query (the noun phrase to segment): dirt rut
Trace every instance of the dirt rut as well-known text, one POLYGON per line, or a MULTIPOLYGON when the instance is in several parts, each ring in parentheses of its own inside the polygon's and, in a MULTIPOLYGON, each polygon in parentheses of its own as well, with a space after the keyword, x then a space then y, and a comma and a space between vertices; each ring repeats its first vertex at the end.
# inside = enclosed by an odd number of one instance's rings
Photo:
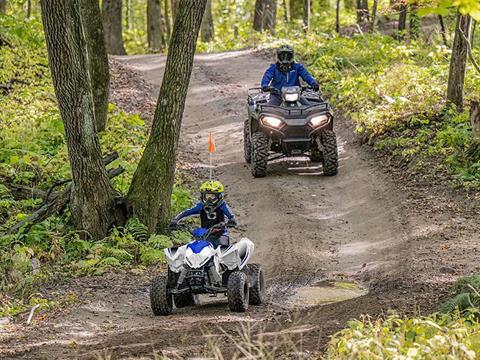
MULTIPOLYGON (((300 287, 310 286, 321 280, 368 280, 374 273, 395 270, 398 266, 396 249, 400 249, 409 237, 406 221, 402 214, 403 199, 376 169, 370 158, 355 145, 351 130, 339 117, 336 124, 340 157, 339 175, 332 177, 323 177, 321 166, 311 163, 305 158, 279 160, 270 165, 267 178, 253 179, 243 159, 242 128, 246 115, 246 94, 249 87, 256 86, 269 62, 264 55, 248 51, 196 56, 182 127, 182 149, 195 155, 200 161, 188 165, 205 174, 208 163, 207 138, 211 132, 216 140, 217 151, 214 155, 215 176, 225 184, 228 202, 238 217, 241 229, 233 236, 245 235, 256 243, 255 262, 261 263, 266 271, 270 304, 242 314, 231 314, 222 300, 192 309, 184 309, 169 317, 153 317, 150 311, 148 300, 148 276, 114 275, 96 285, 96 279, 77 280, 78 288, 85 293, 90 293, 88 302, 26 332, 17 343, 10 338, 6 346, 0 349, 9 357, 40 358, 91 358, 104 352, 118 358, 130 356, 151 355, 155 352, 183 357, 201 353, 205 343, 202 333, 207 329, 217 329, 217 325, 232 332, 238 322, 259 323, 272 320, 279 314, 290 314, 292 305, 288 298, 300 287)), ((117 57, 120 62, 137 71, 159 90, 166 58, 156 55, 117 57)), ((326 321, 336 321, 345 314, 345 306, 326 310, 326 321)))

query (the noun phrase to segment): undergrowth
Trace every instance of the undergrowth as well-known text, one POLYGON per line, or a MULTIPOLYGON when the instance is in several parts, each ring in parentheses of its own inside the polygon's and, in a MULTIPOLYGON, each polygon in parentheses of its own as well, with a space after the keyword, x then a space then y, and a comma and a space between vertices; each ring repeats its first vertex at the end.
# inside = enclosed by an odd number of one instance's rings
MULTIPOLYGON (((14 195, 6 185, 13 184, 47 192, 54 183, 71 179, 62 121, 58 109, 50 76, 41 24, 38 18, 20 22, 12 16, 0 16, 0 32, 8 44, 0 47, 0 84, 11 84, 0 96, 0 234, 6 229, 25 218, 45 201, 38 193, 19 197, 14 195)), ((0 237, 0 316, 11 316, 41 302, 40 297, 34 296, 37 285, 54 277, 67 276, 99 275, 107 271, 123 268, 153 265, 166 262, 163 249, 175 243, 182 244, 188 240, 188 234, 177 232, 168 236, 158 235, 148 236, 145 226, 135 219, 130 219, 124 228, 113 228, 104 240, 92 243, 83 233, 74 230, 70 222, 69 209, 38 224, 21 229, 18 233, 0 237)), ((103 153, 115 151, 120 155, 109 167, 122 166, 126 171, 112 181, 117 192, 125 195, 148 137, 148 129, 145 123, 138 115, 124 113, 115 104, 110 104, 106 131, 99 134, 103 153)), ((177 179, 172 197, 172 211, 176 212, 191 205, 192 194, 177 179)), ((47 307, 50 301, 41 306, 47 307)))

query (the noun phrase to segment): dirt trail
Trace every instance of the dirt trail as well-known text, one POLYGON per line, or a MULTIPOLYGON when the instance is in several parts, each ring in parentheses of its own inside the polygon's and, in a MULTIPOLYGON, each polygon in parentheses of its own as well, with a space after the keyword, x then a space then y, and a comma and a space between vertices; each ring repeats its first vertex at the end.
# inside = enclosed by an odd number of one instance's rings
MULTIPOLYGON (((336 126, 340 153, 340 169, 337 177, 323 177, 321 168, 301 157, 292 161, 278 161, 269 167, 268 177, 254 180, 243 160, 242 127, 246 114, 245 103, 247 88, 257 85, 268 62, 263 55, 249 51, 196 56, 182 129, 182 150, 201 158, 201 162, 190 165, 204 171, 208 162, 207 137, 210 132, 215 136, 217 148, 215 155, 216 175, 227 187, 228 200, 238 217, 242 233, 256 243, 255 260, 265 266, 271 303, 243 314, 229 314, 225 303, 217 302, 192 309, 184 309, 169 317, 153 317, 150 312, 148 298, 148 274, 142 278, 124 274, 114 275, 96 285, 96 278, 75 280, 79 290, 88 295, 88 302, 24 334, 18 342, 9 339, 6 346, 10 357, 37 358, 91 358, 102 348, 116 358, 142 354, 151 356, 156 351, 165 355, 192 356, 203 351, 205 341, 201 335, 203 328, 215 329, 218 324, 228 331, 239 321, 255 323, 271 320, 279 313, 290 314, 291 304, 288 299, 299 287, 311 285, 320 280, 331 279, 371 280, 377 274, 385 274, 399 270, 399 251, 408 245, 416 229, 403 214, 402 206, 405 200, 376 168, 369 156, 354 144, 351 129, 339 119, 336 126)), ((158 91, 166 59, 155 55, 121 57, 117 60, 140 72, 158 91)), ((351 302, 341 306, 322 309, 325 323, 336 322, 351 314, 351 302)), ((360 311, 369 311, 376 299, 356 301, 360 311)))

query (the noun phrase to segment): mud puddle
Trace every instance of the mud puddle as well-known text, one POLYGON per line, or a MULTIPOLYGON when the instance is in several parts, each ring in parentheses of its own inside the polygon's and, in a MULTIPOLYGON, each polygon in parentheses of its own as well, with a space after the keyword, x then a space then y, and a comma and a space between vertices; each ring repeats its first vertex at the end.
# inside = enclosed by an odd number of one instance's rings
POLYGON ((367 294, 369 292, 354 282, 329 280, 325 280, 316 283, 312 286, 300 288, 295 295, 290 298, 290 302, 294 305, 304 307, 329 304, 348 300, 362 296, 367 294))

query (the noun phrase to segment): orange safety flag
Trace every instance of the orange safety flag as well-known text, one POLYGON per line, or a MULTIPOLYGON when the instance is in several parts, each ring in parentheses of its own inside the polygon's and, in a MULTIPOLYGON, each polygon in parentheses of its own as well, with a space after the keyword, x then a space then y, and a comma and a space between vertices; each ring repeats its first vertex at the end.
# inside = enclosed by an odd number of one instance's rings
POLYGON ((211 154, 212 153, 216 151, 215 142, 213 137, 211 133, 209 134, 208 143, 208 150, 211 154))

